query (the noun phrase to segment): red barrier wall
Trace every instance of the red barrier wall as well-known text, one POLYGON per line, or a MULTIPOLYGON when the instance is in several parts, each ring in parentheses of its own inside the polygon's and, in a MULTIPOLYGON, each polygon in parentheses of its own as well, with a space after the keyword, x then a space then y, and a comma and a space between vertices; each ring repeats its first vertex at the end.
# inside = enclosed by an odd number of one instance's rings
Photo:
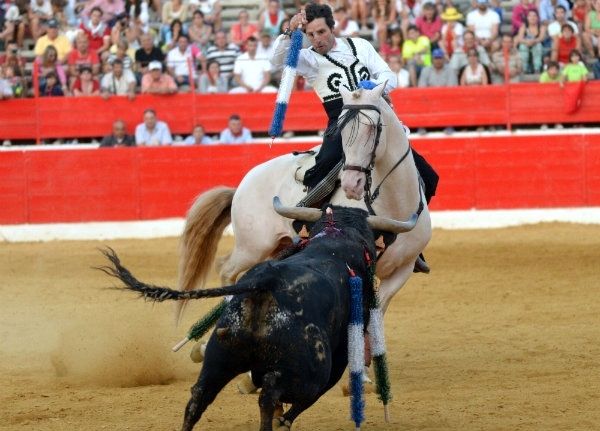
MULTIPOLYGON (((166 121, 175 134, 189 134, 196 123, 202 123, 210 134, 220 132, 226 125, 227 119, 233 112, 241 115, 247 127, 256 132, 267 133, 271 121, 275 99, 275 94, 237 95, 203 95, 180 94, 171 96, 157 96, 141 95, 132 101, 124 97, 112 97, 106 100, 100 97, 43 98, 10 100, 0 102, 0 139, 37 139, 99 137, 109 133, 114 120, 120 118, 126 121, 129 132, 133 132, 136 124, 141 123, 143 110, 153 106, 161 120, 166 121)), ((572 115, 564 112, 564 90, 553 84, 524 83, 501 86, 485 86, 442 88, 416 88, 396 90, 392 95, 396 111, 401 119, 410 127, 430 127, 561 123, 600 123, 600 81, 593 81, 586 84, 580 109, 572 115)), ((326 126, 326 117, 314 92, 293 92, 283 130, 304 131, 316 131, 326 126)))
MULTIPOLYGON (((295 150, 308 148, 315 144, 281 144, 272 146, 254 145, 63 150, 0 151, 0 197, 0 224, 126 220, 151 219, 183 216, 197 194, 217 185, 235 186, 250 168, 268 159, 295 150)), ((432 208, 437 210, 593 206, 600 206, 600 135, 573 134, 554 136, 511 136, 434 139, 415 139, 413 146, 425 156, 440 174, 441 180, 432 208)))

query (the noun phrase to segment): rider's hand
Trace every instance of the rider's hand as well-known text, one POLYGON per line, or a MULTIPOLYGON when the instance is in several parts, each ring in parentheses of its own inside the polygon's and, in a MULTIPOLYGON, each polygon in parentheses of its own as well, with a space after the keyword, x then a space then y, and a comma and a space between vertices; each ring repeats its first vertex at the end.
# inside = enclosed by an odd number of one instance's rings
POLYGON ((302 9, 302 11, 293 16, 290 21, 290 30, 293 31, 297 29, 297 28, 301 26, 305 26, 307 23, 305 13, 302 9))

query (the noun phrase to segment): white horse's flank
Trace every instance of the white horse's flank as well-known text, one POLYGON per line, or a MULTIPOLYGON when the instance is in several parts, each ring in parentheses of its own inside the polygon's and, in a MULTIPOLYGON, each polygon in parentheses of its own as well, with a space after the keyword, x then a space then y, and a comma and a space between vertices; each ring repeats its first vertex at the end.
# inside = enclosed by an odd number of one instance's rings
MULTIPOLYGON (((229 209, 235 238, 233 252, 223 260, 220 273, 224 284, 230 284, 252 266, 273 256, 278 250, 290 244, 295 234, 290 221, 278 215, 272 208, 272 196, 280 196, 286 205, 293 205, 305 196, 304 187, 292 178, 296 160, 293 155, 286 155, 266 162, 252 169, 244 178, 230 201, 232 189, 214 189, 200 196, 188 215, 182 242, 179 286, 180 290, 189 290, 203 282, 209 269, 205 264, 197 266, 194 261, 203 257, 205 262, 213 260, 215 251, 203 248, 204 238, 196 237, 198 228, 214 222, 222 227, 224 219, 228 219, 229 209), (214 197, 223 196, 221 204, 222 211, 221 218, 214 214, 203 217, 204 207, 212 203, 211 192, 214 197)), ((410 276, 417 256, 424 249, 431 237, 430 215, 419 188, 418 174, 411 153, 392 171, 393 167, 407 151, 409 143, 402 125, 391 107, 382 99, 383 84, 372 90, 341 91, 345 105, 373 105, 380 109, 383 128, 376 151, 372 175, 373 185, 378 185, 389 172, 389 175, 382 184, 379 196, 372 205, 376 214, 398 220, 408 220, 419 207, 419 199, 423 200, 424 208, 414 229, 406 233, 399 234, 396 240, 386 251, 377 264, 377 275, 382 281, 379 293, 382 306, 385 311, 393 295, 403 286, 410 276)), ((379 113, 375 110, 365 109, 342 130, 342 140, 347 165, 367 167, 371 159, 379 113)), ((331 199, 332 204, 365 208, 363 198, 366 175, 362 172, 347 170, 341 174, 342 186, 331 199)), ((220 227, 204 236, 220 237, 222 231, 220 227)))

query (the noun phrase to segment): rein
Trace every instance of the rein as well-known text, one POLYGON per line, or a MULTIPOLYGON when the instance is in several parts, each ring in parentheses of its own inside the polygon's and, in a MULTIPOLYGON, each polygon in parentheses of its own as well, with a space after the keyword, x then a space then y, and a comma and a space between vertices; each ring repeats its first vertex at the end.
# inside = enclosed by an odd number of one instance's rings
MULTIPOLYGON (((342 109, 358 111, 367 110, 371 110, 376 111, 379 115, 377 123, 377 129, 370 161, 367 167, 343 164, 342 170, 352 170, 365 173, 366 177, 364 202, 370 214, 374 215, 376 214, 372 207, 373 202, 378 198, 381 186, 388 177, 407 157, 411 151, 410 143, 406 151, 398 161, 394 165, 377 186, 373 192, 371 192, 372 180, 372 172, 375 160, 377 147, 378 147, 383 126, 381 122, 381 111, 376 105, 368 104, 358 104, 356 105, 343 105, 342 109)), ((422 201, 422 188, 419 184, 419 205, 415 215, 419 216, 424 208, 422 201)))

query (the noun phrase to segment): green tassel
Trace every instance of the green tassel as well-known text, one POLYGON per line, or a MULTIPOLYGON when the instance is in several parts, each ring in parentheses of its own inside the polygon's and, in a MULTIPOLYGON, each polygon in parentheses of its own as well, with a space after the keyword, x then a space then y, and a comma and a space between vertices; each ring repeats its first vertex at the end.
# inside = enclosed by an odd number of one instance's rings
POLYGON ((191 339, 198 340, 208 332, 216 323, 223 313, 228 303, 224 298, 219 304, 212 309, 204 316, 193 325, 189 330, 187 338, 191 340, 191 339))
POLYGON ((386 354, 382 354, 384 355, 374 357, 373 361, 377 391, 379 395, 378 397, 382 402, 385 406, 392 399, 390 382, 386 357, 386 354))

